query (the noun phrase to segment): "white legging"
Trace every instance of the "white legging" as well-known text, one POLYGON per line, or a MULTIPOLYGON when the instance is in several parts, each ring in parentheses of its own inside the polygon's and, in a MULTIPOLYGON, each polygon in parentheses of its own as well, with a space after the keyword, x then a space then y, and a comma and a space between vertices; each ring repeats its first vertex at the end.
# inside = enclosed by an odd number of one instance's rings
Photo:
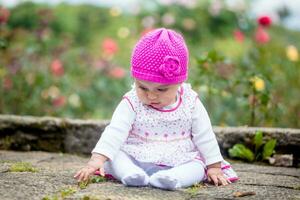
POLYGON ((122 151, 120 151, 113 161, 106 162, 104 168, 106 173, 111 174, 115 178, 122 182, 124 185, 131 186, 142 186, 151 185, 162 189, 173 190, 177 188, 183 187, 187 187, 192 185, 203 180, 205 176, 205 171, 203 165, 201 162, 202 161, 194 160, 175 167, 159 166, 155 164, 149 163, 145 163, 139 162, 135 160, 122 151))

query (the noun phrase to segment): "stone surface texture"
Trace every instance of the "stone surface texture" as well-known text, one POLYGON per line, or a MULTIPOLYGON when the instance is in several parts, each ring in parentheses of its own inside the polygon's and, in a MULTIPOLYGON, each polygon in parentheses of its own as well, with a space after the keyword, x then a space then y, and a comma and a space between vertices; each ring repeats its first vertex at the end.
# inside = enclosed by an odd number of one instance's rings
POLYGON ((80 189, 73 177, 74 173, 85 165, 92 149, 95 145, 109 121, 64 119, 49 117, 40 117, 5 115, 0 115, 0 200, 27 199, 43 199, 47 200, 64 199, 85 199, 126 200, 141 199, 145 200, 176 199, 265 199, 300 199, 300 170, 299 166, 300 150, 300 129, 249 127, 213 127, 223 155, 226 156, 229 148, 238 143, 250 144, 256 131, 263 131, 265 140, 272 138, 277 138, 276 153, 293 155, 294 165, 299 168, 269 166, 262 164, 250 164, 234 161, 230 161, 240 177, 239 181, 225 187, 216 187, 209 185, 201 184, 195 187, 173 191, 165 191, 149 187, 126 187, 115 181, 108 181, 90 184, 84 189, 80 189), (36 172, 9 172, 10 167, 18 162, 28 162, 39 170, 36 172), (234 197, 235 192, 254 192, 256 195, 241 197, 234 197))
POLYGON ((45 199, 55 199, 56 196, 59 199, 66 199, 131 200, 139 199, 144 200, 166 200, 170 199, 174 200, 201 199, 289 199, 300 199, 300 168, 295 168, 275 167, 262 165, 248 164, 231 161, 240 178, 240 180, 228 186, 217 187, 210 185, 202 185, 196 188, 181 189, 176 191, 166 191, 149 187, 127 187, 115 181, 107 181, 99 183, 91 183, 84 189, 80 189, 73 177, 74 173, 83 166, 87 162, 88 157, 59 153, 53 153, 37 151, 24 152, 10 151, 0 151, 0 188, 1 200, 11 200, 28 199, 32 200, 45 199), (17 162, 30 162, 39 172, 10 172, 9 167, 17 162), (242 197, 234 197, 234 192, 255 192, 255 195, 242 197), (62 198, 61 193, 71 187, 74 193, 66 195, 62 198))

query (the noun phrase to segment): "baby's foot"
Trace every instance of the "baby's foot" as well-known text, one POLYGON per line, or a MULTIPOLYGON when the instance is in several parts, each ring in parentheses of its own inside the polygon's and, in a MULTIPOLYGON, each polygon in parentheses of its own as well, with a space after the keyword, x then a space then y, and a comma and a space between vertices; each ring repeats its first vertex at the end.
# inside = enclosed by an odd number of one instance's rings
POLYGON ((134 174, 127 176, 121 179, 122 183, 128 186, 144 186, 148 185, 149 181, 149 177, 147 175, 141 174, 134 174))
POLYGON ((176 179, 169 176, 155 175, 157 176, 151 176, 150 180, 150 184, 155 187, 161 188, 162 189, 171 190, 175 190, 177 188, 181 187, 179 181, 176 179))

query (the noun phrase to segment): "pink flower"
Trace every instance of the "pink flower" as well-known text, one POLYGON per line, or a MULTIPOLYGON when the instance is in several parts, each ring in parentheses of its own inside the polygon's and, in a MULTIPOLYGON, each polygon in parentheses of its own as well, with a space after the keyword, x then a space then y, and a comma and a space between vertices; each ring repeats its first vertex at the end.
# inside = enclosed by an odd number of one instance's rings
POLYGON ((66 98, 64 96, 60 96, 54 99, 53 100, 52 102, 53 106, 57 107, 61 107, 65 105, 66 103, 66 98))
POLYGON ((258 18, 257 21, 259 25, 266 27, 270 26, 272 22, 271 18, 268 16, 262 16, 258 18))
POLYGON ((268 42, 269 42, 270 38, 268 33, 264 30, 264 28, 260 26, 261 27, 258 27, 257 31, 256 29, 255 38, 256 42, 261 43, 259 44, 264 44, 268 42))
POLYGON ((5 24, 7 22, 10 15, 10 11, 7 9, 3 7, 0 7, 0 24, 3 24, 1 23, 5 24))
POLYGON ((124 69, 120 67, 116 67, 114 68, 109 71, 109 75, 114 78, 119 79, 123 78, 125 75, 126 74, 124 69))
POLYGON ((237 28, 234 32, 234 37, 236 41, 242 43, 244 40, 244 36, 243 32, 238 29, 237 28))
POLYGON ((166 56, 164 59, 163 63, 160 67, 159 69, 161 73, 162 73, 164 77, 168 78, 172 78, 172 77, 180 74, 181 70, 180 66, 180 62, 178 58, 179 57, 173 56, 166 56))
POLYGON ((102 43, 102 49, 105 54, 112 55, 116 54, 118 50, 118 45, 115 40, 114 40, 111 38, 105 38, 103 42, 102 43))
POLYGON ((59 59, 56 59, 52 61, 51 66, 51 71, 53 75, 58 76, 62 76, 64 73, 64 69, 62 63, 59 59))

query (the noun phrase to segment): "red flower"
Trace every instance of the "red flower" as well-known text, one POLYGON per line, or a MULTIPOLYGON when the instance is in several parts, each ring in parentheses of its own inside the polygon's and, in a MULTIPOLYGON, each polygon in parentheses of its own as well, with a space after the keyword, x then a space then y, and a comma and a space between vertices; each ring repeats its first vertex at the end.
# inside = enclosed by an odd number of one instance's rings
POLYGON ((3 24, 7 22, 10 15, 10 11, 7 9, 3 7, 0 7, 0 24, 2 24, 3 22, 3 24))
POLYGON ((64 73, 64 69, 62 63, 59 59, 56 59, 52 61, 51 66, 51 71, 53 75, 58 76, 62 76, 64 73))
POLYGON ((242 43, 244 40, 244 33, 238 29, 237 28, 234 32, 234 37, 236 41, 242 43))
POLYGON ((125 70, 123 68, 119 67, 116 67, 114 68, 109 71, 109 75, 114 78, 119 79, 123 78, 125 75, 125 70))
POLYGON ((264 30, 264 28, 260 26, 261 27, 258 27, 257 31, 256 29, 255 38, 256 42, 261 43, 259 44, 264 44, 268 42, 269 42, 270 38, 268 33, 264 30))
POLYGON ((118 51, 118 45, 115 40, 114 40, 111 38, 105 38, 102 43, 102 50, 103 50, 105 54, 112 55, 116 54, 118 51))
POLYGON ((4 76, 3 83, 3 87, 5 90, 9 90, 12 89, 13 85, 12 79, 10 77, 6 76, 5 78, 4 76))
POLYGON ((64 96, 60 96, 54 99, 53 100, 52 102, 53 106, 57 107, 61 107, 65 105, 66 101, 66 98, 64 96))
POLYGON ((258 18, 257 21, 261 26, 267 27, 271 25, 272 21, 270 17, 268 16, 262 16, 258 18))

